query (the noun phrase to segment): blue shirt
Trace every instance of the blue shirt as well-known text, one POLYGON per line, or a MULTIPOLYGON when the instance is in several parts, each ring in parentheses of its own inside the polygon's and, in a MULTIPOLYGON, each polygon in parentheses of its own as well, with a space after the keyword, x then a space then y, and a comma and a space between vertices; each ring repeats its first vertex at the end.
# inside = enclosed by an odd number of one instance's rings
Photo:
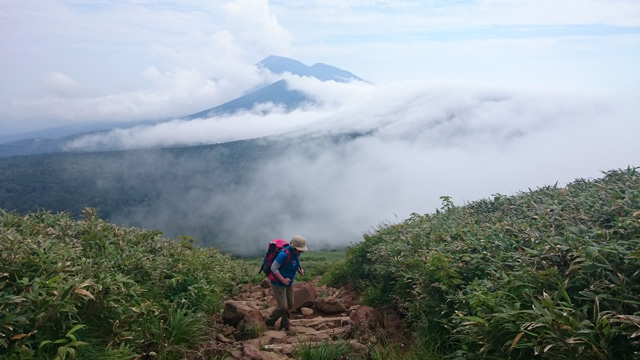
MULTIPOLYGON (((293 286, 294 278, 300 265, 299 256, 294 253, 290 246, 286 246, 285 249, 278 254, 273 263, 271 268, 272 272, 278 272, 285 278, 291 279, 291 281, 288 286, 288 287, 293 286), (287 251, 290 255, 290 260, 288 264, 284 264, 287 260, 287 251)), ((271 283, 278 286, 287 286, 279 281, 273 281, 274 279, 270 277, 271 283)))

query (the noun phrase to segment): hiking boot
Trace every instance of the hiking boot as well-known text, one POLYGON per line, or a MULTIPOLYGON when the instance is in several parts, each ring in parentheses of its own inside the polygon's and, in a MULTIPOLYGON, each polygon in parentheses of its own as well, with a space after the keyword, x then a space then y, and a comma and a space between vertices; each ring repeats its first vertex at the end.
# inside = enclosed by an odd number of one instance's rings
POLYGON ((290 331, 291 326, 288 322, 287 324, 281 327, 281 329, 285 330, 286 331, 290 331))
POLYGON ((275 324, 271 324, 267 322, 265 322, 265 324, 267 328, 267 329, 272 330, 274 330, 275 326, 275 324))

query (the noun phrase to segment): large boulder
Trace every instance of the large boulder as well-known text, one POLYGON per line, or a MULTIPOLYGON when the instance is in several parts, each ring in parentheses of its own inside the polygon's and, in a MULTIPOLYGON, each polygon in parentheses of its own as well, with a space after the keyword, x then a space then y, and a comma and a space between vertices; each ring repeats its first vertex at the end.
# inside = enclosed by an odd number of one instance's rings
POLYGON ((332 295, 339 298, 344 305, 348 308, 356 305, 360 303, 359 295, 351 288, 342 286, 332 295))
POLYGON ((347 310, 343 303, 338 299, 334 297, 331 296, 327 297, 321 297, 316 299, 314 303, 315 308, 320 311, 329 314, 333 314, 340 313, 348 311, 347 310))
POLYGON ((237 326, 237 330, 245 334, 250 331, 250 328, 254 329, 258 329, 265 326, 264 324, 265 318, 260 311, 256 309, 252 309, 249 313, 246 314, 242 321, 239 322, 237 326))
POLYGON ((314 285, 309 283, 294 283, 293 287, 294 291, 294 302, 293 309, 296 310, 300 309, 302 307, 309 307, 313 305, 316 299, 318 294, 316 289, 314 285))
POLYGON ((223 323, 234 326, 238 325, 238 323, 244 319, 246 315, 252 312, 253 308, 244 303, 245 302, 239 301, 230 300, 225 302, 225 306, 223 311, 222 318, 223 323))
POLYGON ((375 309, 365 305, 358 307, 350 313, 350 319, 352 323, 356 330, 361 332, 369 330, 374 330, 379 327, 383 327, 383 320, 381 314, 375 309))
MULTIPOLYGON (((298 310, 303 307, 309 307, 313 306, 314 302, 318 295, 317 290, 313 284, 307 283, 294 283, 293 287, 294 299, 293 310, 298 310)), ((275 308, 276 304, 275 298, 271 297, 269 305, 275 308)))

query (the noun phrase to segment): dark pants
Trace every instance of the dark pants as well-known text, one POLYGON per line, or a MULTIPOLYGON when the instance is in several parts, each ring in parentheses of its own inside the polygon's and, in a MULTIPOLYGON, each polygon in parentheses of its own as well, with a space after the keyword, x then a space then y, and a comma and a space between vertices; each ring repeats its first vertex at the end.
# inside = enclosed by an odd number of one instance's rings
POLYGON ((287 287, 277 286, 272 284, 271 286, 273 295, 277 303, 276 308, 269 317, 265 321, 266 325, 270 326, 274 326, 275 323, 280 317, 281 319, 280 327, 285 327, 289 324, 289 320, 291 312, 293 308, 293 287, 287 287))

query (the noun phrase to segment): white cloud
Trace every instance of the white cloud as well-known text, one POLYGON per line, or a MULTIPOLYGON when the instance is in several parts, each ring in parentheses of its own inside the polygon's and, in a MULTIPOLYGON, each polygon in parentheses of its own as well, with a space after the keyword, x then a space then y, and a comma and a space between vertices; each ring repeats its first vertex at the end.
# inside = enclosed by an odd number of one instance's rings
MULTIPOLYGON (((259 181, 238 192, 252 204, 268 204, 271 212, 288 211, 279 207, 279 199, 297 198, 298 212, 306 215, 301 219, 280 222, 280 234, 302 233, 317 241, 345 244, 359 239, 359 233, 366 231, 379 222, 406 218, 412 212, 429 213, 440 207, 440 196, 448 195, 459 205, 498 193, 509 195, 558 182, 561 186, 577 178, 600 177, 599 171, 635 165, 639 162, 640 147, 632 140, 640 130, 640 124, 633 120, 639 116, 638 108, 617 108, 618 102, 588 95, 550 94, 535 94, 481 89, 472 92, 414 88, 412 94, 403 99, 406 109, 391 105, 401 103, 400 95, 365 113, 366 106, 385 101, 382 96, 369 98, 362 105, 362 118, 354 119, 349 116, 336 116, 332 123, 320 122, 315 124, 329 130, 336 126, 344 126, 343 130, 372 130, 372 134, 342 145, 328 142, 317 152, 305 153, 303 143, 295 153, 288 153, 264 165, 262 173, 255 177, 259 181)), ((244 207, 241 201, 233 205, 242 208, 238 223, 249 223, 269 212, 261 207, 244 207)))
POLYGON ((267 0, 236 0, 232 2, 227 3, 222 7, 229 13, 229 27, 231 31, 237 34, 240 41, 247 48, 255 49, 264 47, 266 51, 275 51, 276 54, 287 54, 292 38, 291 34, 281 27, 273 13, 271 11, 267 0))
POLYGON ((185 120, 174 120, 156 125, 140 126, 132 128, 112 130, 106 134, 88 135, 75 140, 68 145, 68 150, 86 150, 93 151, 105 149, 131 149, 148 148, 164 146, 185 146, 218 143, 262 137, 280 134, 306 125, 311 122, 316 121, 322 114, 298 110, 288 113, 283 109, 272 104, 264 104, 251 111, 244 112, 229 116, 223 116, 203 119, 185 120), (265 112, 270 114, 264 117, 265 112))
POLYGON ((265 83, 266 79, 253 65, 269 54, 287 51, 291 35, 279 25, 266 0, 203 3, 199 1, 151 3, 137 2, 68 2, 60 0, 45 4, 30 4, 4 1, 4 17, 0 25, 0 44, 7 55, 0 58, 3 82, 0 86, 0 114, 4 133, 32 130, 43 127, 74 122, 146 120, 182 116, 220 104, 241 95, 246 90, 265 83))
POLYGON ((505 85, 601 89, 639 91, 640 73, 636 60, 640 54, 640 3, 632 0, 502 1, 328 1, 252 0, 210 1, 84 1, 54 0, 39 4, 21 1, 0 0, 0 46, 8 56, 0 56, 0 115, 3 133, 24 131, 66 123, 112 120, 127 121, 177 117, 218 105, 268 81, 252 67, 254 63, 271 54, 290 56, 310 64, 322 62, 348 70, 367 80, 378 83, 417 80, 469 81, 505 85), (50 74, 64 74, 67 84, 52 80, 50 74))
MULTIPOLYGON (((577 121, 604 120, 615 105, 601 95, 573 91, 535 91, 480 87, 467 84, 457 86, 418 82, 394 83, 376 86, 358 82, 346 84, 289 76, 288 80, 292 89, 303 92, 316 102, 289 112, 272 104, 262 104, 251 111, 192 120, 176 120, 159 124, 112 131, 106 135, 93 135, 82 137, 69 146, 73 149, 97 149, 118 147, 126 149, 165 146, 182 146, 217 143, 283 134, 294 136, 351 133, 373 133, 384 141, 403 141, 418 142, 432 148, 447 146, 465 147, 469 143, 490 145, 528 137, 539 131, 547 131, 558 124, 578 125, 577 121)), ((167 100, 158 98, 158 103, 167 100)))
MULTIPOLYGON (((499 87, 408 82, 373 85, 360 83, 342 84, 289 76, 292 87, 318 100, 320 105, 303 107, 292 112, 266 105, 236 115, 167 123, 118 131, 82 139, 75 145, 99 148, 116 145, 128 148, 205 144, 273 135, 287 145, 259 163, 246 164, 247 182, 229 182, 228 186, 208 193, 205 179, 198 179, 202 158, 185 165, 185 159, 149 159, 144 166, 191 174, 186 194, 172 188, 161 191, 158 199, 113 221, 137 221, 145 226, 164 229, 175 220, 175 213, 196 213, 206 218, 225 217, 220 230, 228 239, 244 239, 217 246, 243 255, 254 251, 250 244, 263 236, 286 236, 300 233, 306 236, 315 249, 325 246, 347 245, 360 240, 362 233, 383 222, 401 220, 413 213, 430 213, 441 206, 440 196, 449 196, 458 205, 499 193, 507 195, 557 183, 561 186, 578 178, 600 177, 602 171, 639 164, 640 145, 635 139, 640 131, 640 108, 633 99, 580 91, 537 91, 499 87)), ((189 219, 180 222, 184 234, 189 219)), ((221 171, 219 177, 231 176, 221 171)), ((127 170, 127 164, 117 164, 127 170)))

